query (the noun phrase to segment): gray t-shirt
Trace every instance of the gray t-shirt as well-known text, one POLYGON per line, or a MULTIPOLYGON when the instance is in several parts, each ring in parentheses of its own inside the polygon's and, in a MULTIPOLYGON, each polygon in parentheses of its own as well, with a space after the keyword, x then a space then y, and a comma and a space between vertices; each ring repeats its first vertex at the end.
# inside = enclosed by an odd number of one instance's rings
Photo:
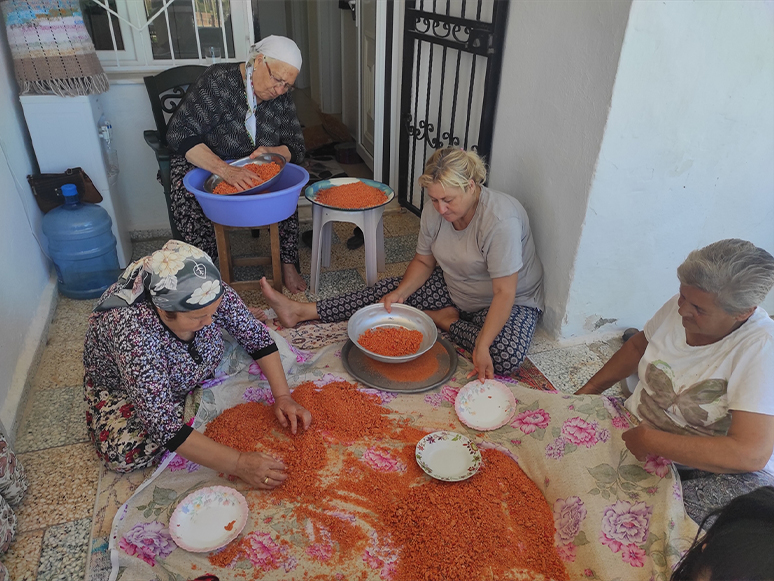
POLYGON ((543 272, 542 265, 536 254, 527 214, 523 207, 515 198, 482 186, 479 202, 472 220, 464 230, 458 231, 437 212, 431 203, 425 204, 422 214, 417 246, 417 254, 432 255, 441 268, 453 302, 462 311, 475 312, 489 307, 493 298, 492 279, 508 276, 518 272, 518 284, 514 304, 544 309, 544 299, 542 286, 543 272))

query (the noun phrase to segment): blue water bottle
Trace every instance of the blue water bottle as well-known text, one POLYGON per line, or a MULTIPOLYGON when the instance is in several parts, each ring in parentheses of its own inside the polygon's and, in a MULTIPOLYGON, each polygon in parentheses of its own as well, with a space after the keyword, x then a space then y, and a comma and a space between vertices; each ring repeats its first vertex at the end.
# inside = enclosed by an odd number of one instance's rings
POLYGON ((63 205, 52 210, 43 216, 42 229, 49 241, 49 254, 55 265, 58 279, 58 288, 63 295, 76 299, 89 299, 98 297, 118 278, 119 268, 116 247, 116 240, 112 232, 112 220, 104 209, 95 204, 79 202, 76 186, 72 184, 65 184, 61 188, 65 201, 63 205))

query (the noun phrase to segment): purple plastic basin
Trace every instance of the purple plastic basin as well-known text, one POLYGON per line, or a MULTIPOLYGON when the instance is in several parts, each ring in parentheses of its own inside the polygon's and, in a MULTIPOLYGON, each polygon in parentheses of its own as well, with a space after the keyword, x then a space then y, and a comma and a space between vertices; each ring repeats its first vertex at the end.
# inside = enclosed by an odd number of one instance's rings
POLYGON ((183 180, 185 188, 195 195, 206 217, 218 224, 235 227, 256 227, 268 225, 287 219, 295 212, 301 190, 309 180, 309 173, 300 166, 288 163, 285 167, 280 178, 267 192, 249 195, 218 195, 205 192, 202 185, 212 172, 197 168, 187 173, 183 180))

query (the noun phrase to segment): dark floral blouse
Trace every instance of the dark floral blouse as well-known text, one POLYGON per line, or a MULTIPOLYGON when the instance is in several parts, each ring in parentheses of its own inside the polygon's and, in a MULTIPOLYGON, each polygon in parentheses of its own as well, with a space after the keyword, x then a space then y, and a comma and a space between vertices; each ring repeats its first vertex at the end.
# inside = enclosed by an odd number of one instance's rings
POLYGON ((245 120, 249 107, 239 63, 211 65, 188 90, 178 109, 170 120, 166 136, 168 144, 180 157, 199 143, 204 143, 217 155, 223 159, 235 159, 250 155, 257 147, 286 145, 291 153, 290 162, 298 164, 304 160, 305 151, 303 135, 294 102, 289 92, 268 101, 262 101, 256 108, 256 136, 254 144, 245 126, 245 120))
MULTIPOLYGON (((87 390, 105 391, 124 397, 134 404, 135 411, 151 440, 165 447, 174 440, 176 448, 190 433, 190 428, 183 425, 180 411, 188 393, 204 380, 212 377, 224 354, 224 344, 221 331, 226 329, 255 360, 277 351, 277 347, 265 326, 253 316, 233 289, 224 283, 225 292, 211 324, 196 332, 192 341, 182 341, 164 324, 149 302, 140 302, 129 306, 91 314, 84 349, 85 385, 87 390)), ((102 296, 100 303, 117 289, 114 284, 102 296)))

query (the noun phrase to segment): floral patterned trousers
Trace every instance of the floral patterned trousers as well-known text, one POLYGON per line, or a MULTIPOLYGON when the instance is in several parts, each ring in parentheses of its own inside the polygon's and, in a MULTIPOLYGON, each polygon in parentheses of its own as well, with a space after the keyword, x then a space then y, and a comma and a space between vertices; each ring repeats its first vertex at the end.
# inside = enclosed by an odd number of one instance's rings
MULTIPOLYGON (((28 486, 25 470, 8 444, 3 434, 0 432, 0 553, 6 552, 16 534, 17 518, 12 507, 20 504, 28 486)), ((4 581, 10 578, 5 567, 0 562, 0 581, 4 581)))
MULTIPOLYGON (((217 258, 217 249, 214 230, 212 223, 205 215, 195 196, 186 189, 183 183, 183 178, 187 172, 195 168, 181 156, 172 156, 170 171, 170 195, 173 217, 178 230, 186 243, 193 245, 207 253, 213 260, 217 258)), ((285 264, 295 264, 299 261, 298 252, 299 228, 297 212, 283 221, 279 222, 280 252, 281 262, 285 264)))
MULTIPOLYGON (((535 308, 518 305, 514 305, 509 318, 491 345, 490 350, 495 373, 505 375, 515 372, 520 366, 526 357, 541 311, 535 308)), ((377 302, 385 295, 396 289, 402 277, 393 277, 378 281, 374 286, 358 291, 319 301, 317 305, 317 311, 322 322, 334 322, 347 320, 360 308, 377 302)), ((454 306, 440 268, 436 268, 426 282, 416 291, 406 299, 405 304, 423 310, 438 310, 450 306, 454 306)), ((475 346, 475 342, 482 327, 489 308, 473 313, 460 312, 460 319, 451 325, 449 333, 455 343, 472 353, 475 346)))
MULTIPOLYGON (((88 432, 98 455, 108 469, 123 473, 153 465, 159 461, 165 449, 150 440, 134 410, 134 405, 126 399, 101 388, 85 385, 85 398, 88 405, 86 416, 88 432)), ((180 409, 181 417, 183 409, 182 405, 180 409)))

